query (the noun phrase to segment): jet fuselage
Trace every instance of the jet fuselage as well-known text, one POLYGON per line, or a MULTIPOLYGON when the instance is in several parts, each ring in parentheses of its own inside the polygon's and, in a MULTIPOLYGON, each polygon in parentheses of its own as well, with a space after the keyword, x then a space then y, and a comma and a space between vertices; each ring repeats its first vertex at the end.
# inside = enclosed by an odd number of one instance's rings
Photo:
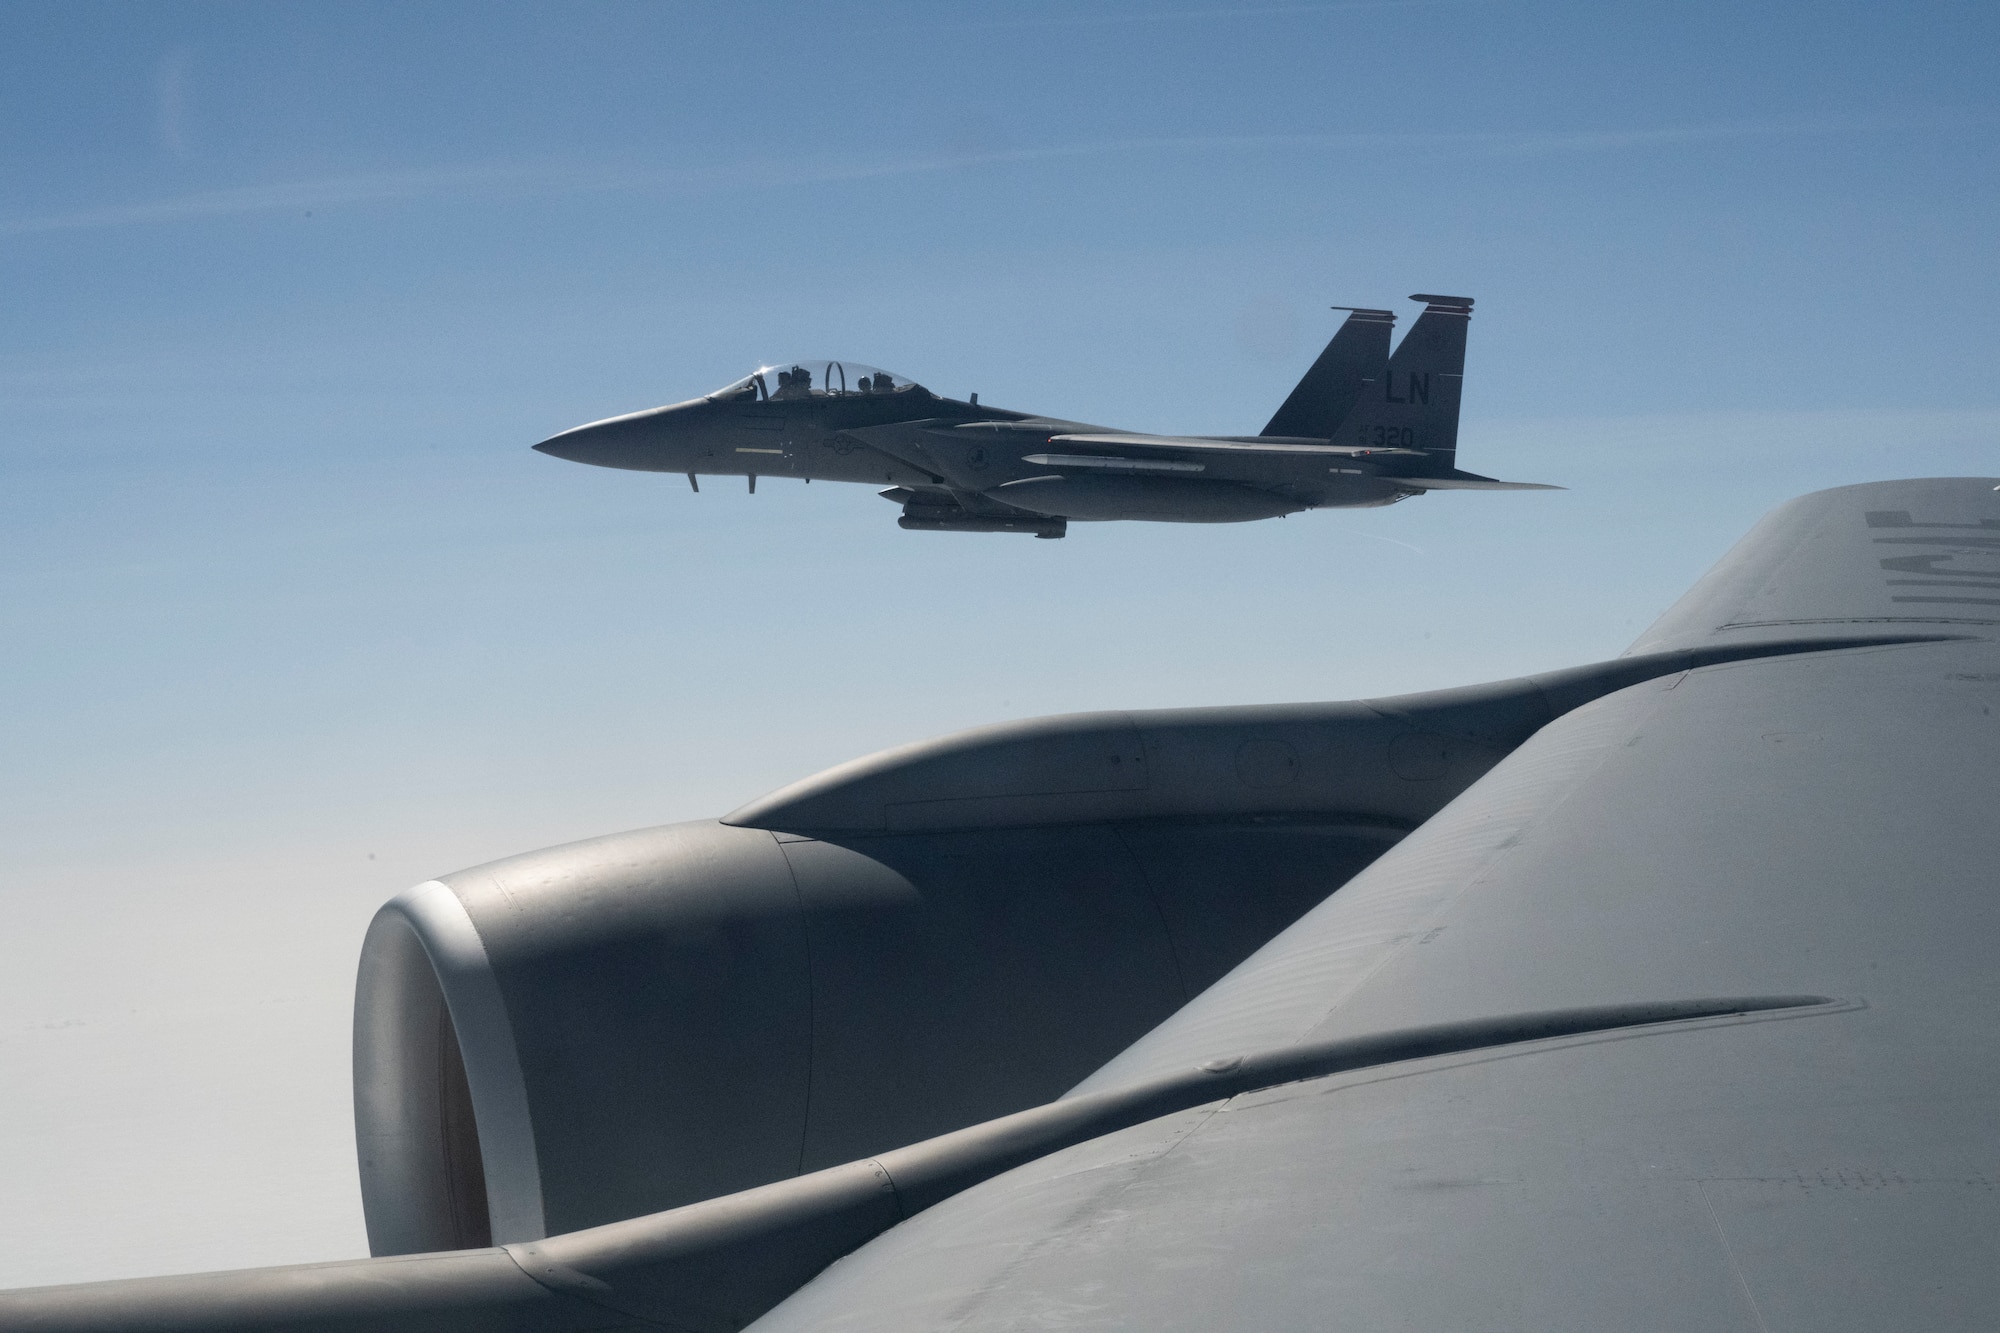
POLYGON ((697 490, 701 475, 775 477, 874 484, 905 509, 900 524, 910 529, 1031 532, 1044 537, 1063 536, 1067 521, 1135 520, 1204 523, 1250 521, 1316 508, 1380 506, 1434 489, 1538 489, 1460 472, 1453 466, 1469 298, 1421 297, 1427 308, 1391 358, 1389 311, 1356 309, 1262 433, 1254 436, 1176 436, 1127 431, 948 398, 886 371, 839 361, 776 363, 705 397, 574 427, 534 446, 553 456, 599 466, 685 474, 697 490))

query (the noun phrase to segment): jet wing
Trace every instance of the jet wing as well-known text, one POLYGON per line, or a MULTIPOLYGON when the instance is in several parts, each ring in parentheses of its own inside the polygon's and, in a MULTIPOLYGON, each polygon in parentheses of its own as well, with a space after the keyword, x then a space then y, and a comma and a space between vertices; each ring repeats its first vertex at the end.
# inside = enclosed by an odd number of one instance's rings
MULTIPOLYGON (((1075 448, 1132 446, 1189 453, 1272 456, 1325 455, 1356 459, 1422 456, 1421 451, 1397 448, 1360 448, 1313 441, 1274 441, 1211 437, 1168 437, 1137 434, 1069 434, 1049 436, 1049 445, 1067 445, 1075 448)), ((1204 465, 1191 461, 1183 462, 1075 453, 1026 454, 1025 461, 1057 467, 1112 471, 1202 471, 1204 465)), ((1529 491, 1566 489, 1555 485, 1506 481, 1455 471, 1439 476, 1382 475, 1379 479, 1413 490, 1529 491)), ((1394 468, 1392 460, 1383 465, 1394 468)))
POLYGON ((1197 451, 1270 456, 1319 455, 1346 457, 1417 455, 1419 451, 1394 448, 1365 448, 1337 445, 1322 441, 1179 436, 1160 436, 1136 433, 1075 433, 1051 435, 1048 444, 1083 447, 1140 446, 1152 449, 1197 451))
POLYGON ((962 423, 943 419, 926 419, 847 429, 844 433, 875 449, 937 475, 947 470, 929 448, 930 441, 964 443, 968 440, 999 439, 1022 443, 1045 441, 1065 431, 1093 429, 1080 423, 1040 417, 1013 417, 962 423))
MULTIPOLYGON (((1016 1328, 1575 1330, 1986 1328, 2000 1323, 1993 1124, 2000 1122, 1999 939, 2000 491, 1986 478, 1882 483, 1808 495, 1774 513, 1610 667, 1472 690, 1425 716, 1392 699, 1334 707, 1324 725, 1383 727, 1382 782, 1418 784, 1505 717, 1526 736, 1379 859, 1059 1100, 857 1161, 645 1217, 505 1246, 319 1265, 0 1293, 0 1326, 45 1329, 755 1328, 762 1333, 1016 1328)), ((1003 744, 976 736, 859 761, 769 800, 854 806, 854 793, 946 804, 965 787, 1032 806, 1043 823, 1077 800, 1116 810, 1208 794, 1270 810, 1320 782, 1373 782, 1358 751, 1209 728, 1141 743, 1129 715, 1050 721, 1003 744)))

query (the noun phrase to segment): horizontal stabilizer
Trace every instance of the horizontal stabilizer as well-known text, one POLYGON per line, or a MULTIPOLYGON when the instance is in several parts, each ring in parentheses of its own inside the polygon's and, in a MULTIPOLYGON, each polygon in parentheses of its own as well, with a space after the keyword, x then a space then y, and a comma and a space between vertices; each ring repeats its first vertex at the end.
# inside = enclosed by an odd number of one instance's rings
POLYGON ((1562 490, 1568 489, 1558 485, 1515 482, 1466 475, 1450 477, 1383 477, 1384 481, 1414 489, 1431 490, 1511 491, 1562 490))

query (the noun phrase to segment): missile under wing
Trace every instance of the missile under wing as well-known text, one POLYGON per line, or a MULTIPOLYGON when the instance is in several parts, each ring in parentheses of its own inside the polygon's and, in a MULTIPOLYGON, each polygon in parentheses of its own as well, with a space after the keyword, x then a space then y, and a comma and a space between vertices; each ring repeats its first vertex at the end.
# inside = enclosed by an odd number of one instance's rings
POLYGON ((2000 1318, 1995 1175, 2000 829, 2000 499, 1992 477, 1845 486, 1774 512, 1619 659, 1519 681, 1353 704, 1095 714, 1001 726, 854 761, 711 822, 600 839, 448 876, 390 905, 371 934, 357 1019, 357 1094, 378 1259, 0 1293, 0 1329, 909 1329, 1030 1327, 1560 1329, 1990 1328, 2000 1318), (729 940, 728 966, 688 946, 729 940), (661 1211, 620 1217, 642 1193, 661 1211))

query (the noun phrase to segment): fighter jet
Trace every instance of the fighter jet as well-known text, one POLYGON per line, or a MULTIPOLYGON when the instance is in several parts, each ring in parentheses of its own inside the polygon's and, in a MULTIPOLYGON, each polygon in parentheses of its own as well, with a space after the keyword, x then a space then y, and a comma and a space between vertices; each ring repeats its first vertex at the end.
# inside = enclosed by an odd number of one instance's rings
POLYGON ((943 397, 894 373, 852 362, 807 361, 772 364, 700 398, 574 427, 533 446, 542 453, 599 466, 686 474, 695 491, 702 475, 745 476, 753 493, 759 476, 890 484, 879 493, 904 508, 898 525, 909 530, 1031 533, 1040 538, 1062 538, 1070 521, 1237 522, 1279 517, 1309 509, 1385 506, 1431 490, 1540 490, 1561 488, 1497 480, 1455 468, 1456 437, 1471 298, 1417 294, 1425 309, 1391 356, 1392 311, 1353 307, 1335 336, 1261 432, 1254 436, 1179 436, 1133 432, 943 397))

